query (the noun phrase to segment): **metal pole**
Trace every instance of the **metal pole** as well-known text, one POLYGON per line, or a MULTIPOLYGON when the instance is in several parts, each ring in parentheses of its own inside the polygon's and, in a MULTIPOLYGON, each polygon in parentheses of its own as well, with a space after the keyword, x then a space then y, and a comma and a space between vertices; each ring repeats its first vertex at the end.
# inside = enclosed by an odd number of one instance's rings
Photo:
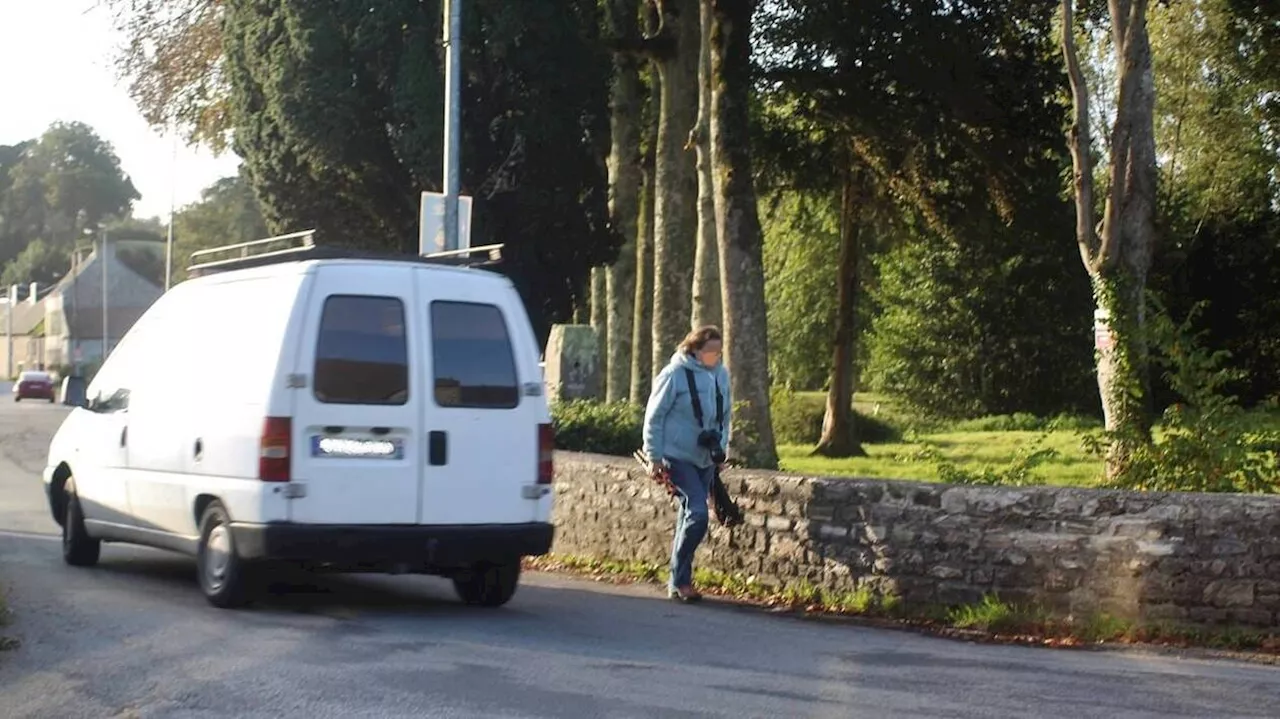
POLYGON ((7 358, 7 378, 13 379, 13 366, 14 362, 13 353, 13 309, 16 302, 17 294, 17 286, 10 286, 7 303, 6 322, 7 358))
POLYGON ((176 177, 177 137, 172 121, 169 128, 172 135, 171 179, 170 208, 166 246, 164 289, 166 293, 170 289, 172 272, 172 258, 174 235, 174 216, 176 177))
POLYGON ((108 271, 107 267, 108 257, 107 251, 108 239, 108 232, 104 228, 102 239, 102 283, 103 287, 102 296, 102 349, 101 358, 105 363, 108 353, 109 342, 108 321, 108 271))
POLYGON ((445 94, 444 181, 444 251, 459 250, 458 199, 460 192, 460 141, 461 107, 460 99, 461 83, 461 53, 462 45, 461 0, 445 0, 444 42, 446 49, 445 80, 445 94))

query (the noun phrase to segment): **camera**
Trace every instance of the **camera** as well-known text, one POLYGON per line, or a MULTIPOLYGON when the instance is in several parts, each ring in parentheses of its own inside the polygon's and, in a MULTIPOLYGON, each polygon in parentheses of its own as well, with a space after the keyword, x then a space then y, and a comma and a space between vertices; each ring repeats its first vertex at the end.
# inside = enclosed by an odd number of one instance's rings
POLYGON ((722 438, 720 432, 716 430, 702 430, 697 438, 697 444, 702 447, 710 450, 712 462, 717 465, 723 464, 726 460, 726 453, 723 447, 722 438))

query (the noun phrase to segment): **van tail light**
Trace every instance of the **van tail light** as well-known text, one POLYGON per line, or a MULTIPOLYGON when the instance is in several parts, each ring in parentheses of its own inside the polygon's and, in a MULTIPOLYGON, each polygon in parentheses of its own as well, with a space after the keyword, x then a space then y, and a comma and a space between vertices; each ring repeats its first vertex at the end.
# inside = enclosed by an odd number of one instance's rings
POLYGON ((555 435, 553 426, 549 424, 540 424, 539 429, 539 445, 538 484, 548 485, 552 484, 554 475, 554 465, 555 435))
POLYGON ((290 482, 291 467, 290 456, 292 434, 291 427, 291 419, 287 417, 267 417, 264 424, 260 442, 259 479, 265 482, 290 482))

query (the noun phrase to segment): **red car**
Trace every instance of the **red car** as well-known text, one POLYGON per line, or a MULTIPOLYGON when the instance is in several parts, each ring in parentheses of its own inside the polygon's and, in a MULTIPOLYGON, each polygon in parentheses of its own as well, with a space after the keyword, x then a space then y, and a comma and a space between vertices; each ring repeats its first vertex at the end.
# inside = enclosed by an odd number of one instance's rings
POLYGON ((13 388, 14 402, 29 398, 45 399, 51 402, 55 402, 55 391, 52 377, 47 372, 39 371, 24 371, 20 375, 13 388))

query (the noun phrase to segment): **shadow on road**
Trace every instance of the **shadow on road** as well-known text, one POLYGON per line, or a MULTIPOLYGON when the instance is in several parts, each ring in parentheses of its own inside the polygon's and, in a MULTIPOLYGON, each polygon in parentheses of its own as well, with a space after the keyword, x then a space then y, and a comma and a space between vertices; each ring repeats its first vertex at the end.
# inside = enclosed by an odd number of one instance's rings
MULTIPOLYGON (((475 612, 455 598, 450 581, 436 577, 416 575, 367 575, 314 572, 288 566, 265 567, 264 589, 250 606, 251 610, 340 616, 344 614, 374 612, 397 614, 434 615, 475 612)), ((139 581, 138 591, 157 591, 189 594, 200 598, 195 562, 192 558, 149 550, 128 548, 129 556, 113 556, 106 550, 99 565, 93 571, 139 581), (142 582, 159 586, 143 586, 142 582)), ((555 590, 525 585, 521 587, 516 597, 555 590)))

